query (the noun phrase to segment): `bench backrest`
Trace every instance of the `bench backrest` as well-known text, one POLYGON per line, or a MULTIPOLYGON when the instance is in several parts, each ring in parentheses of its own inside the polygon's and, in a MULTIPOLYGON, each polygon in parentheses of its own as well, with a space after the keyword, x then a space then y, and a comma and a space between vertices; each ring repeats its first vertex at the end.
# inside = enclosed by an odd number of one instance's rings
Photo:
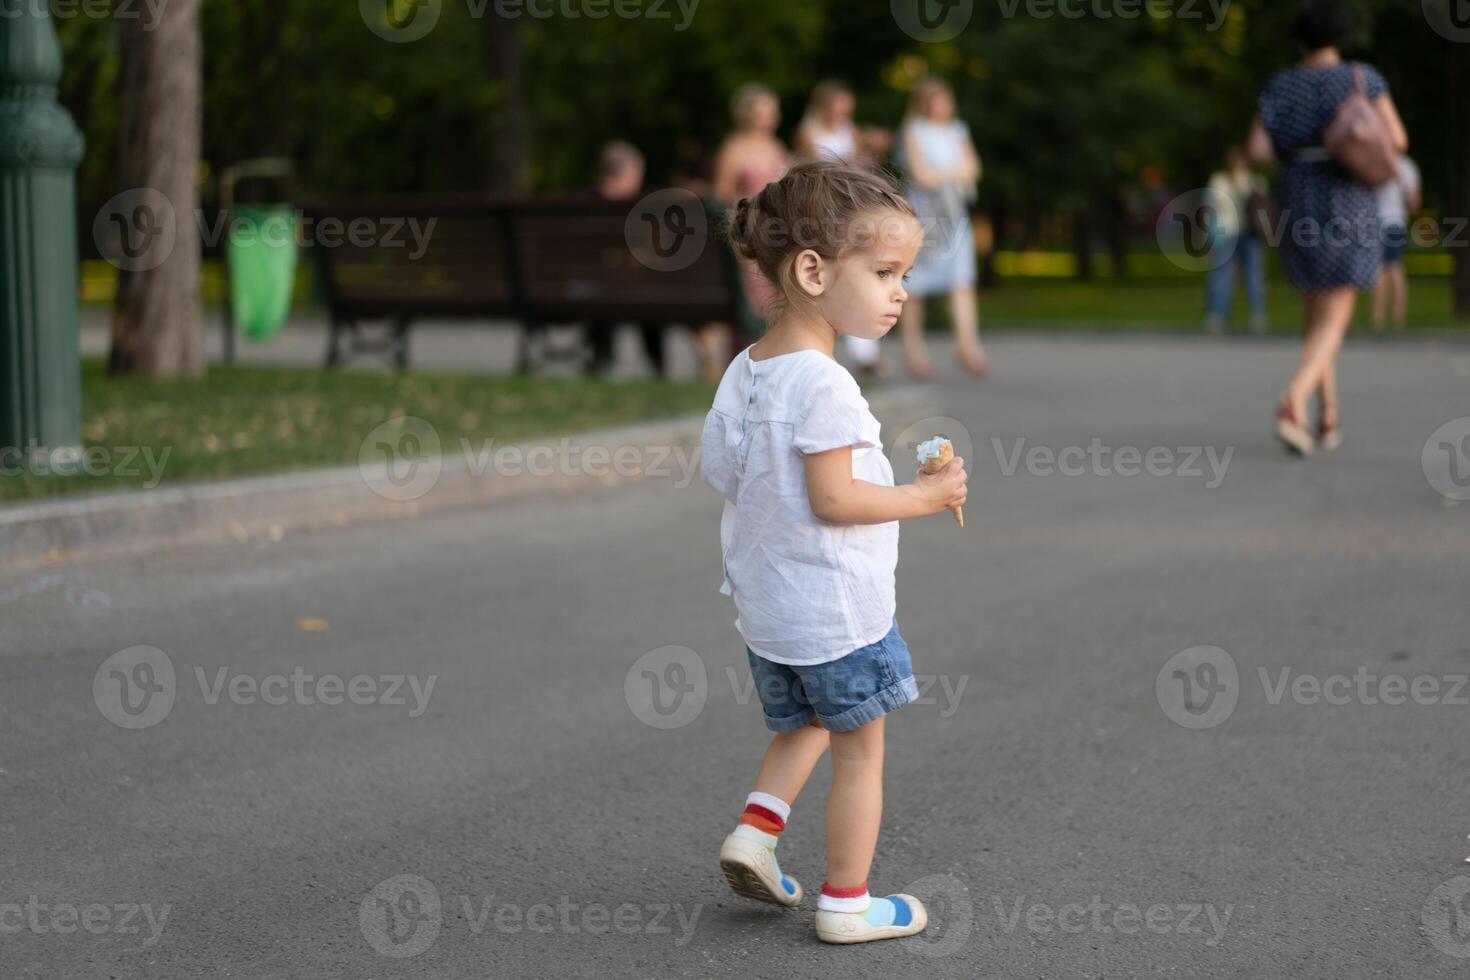
POLYGON ((513 315, 518 303, 510 261, 511 227, 506 211, 466 201, 407 201, 351 205, 310 205, 302 208, 307 225, 304 238, 318 263, 321 285, 332 311, 347 317, 383 316, 406 312, 430 316, 513 315))
POLYGON ((348 318, 381 316, 502 317, 531 321, 639 320, 695 323, 736 317, 737 273, 712 221, 707 221, 702 240, 686 241, 677 252, 680 268, 660 272, 658 260, 634 253, 645 250, 635 217, 632 235, 625 233, 634 205, 588 198, 528 199, 422 199, 354 205, 312 205, 302 209, 311 222, 306 237, 319 259, 323 290, 335 316, 348 318))

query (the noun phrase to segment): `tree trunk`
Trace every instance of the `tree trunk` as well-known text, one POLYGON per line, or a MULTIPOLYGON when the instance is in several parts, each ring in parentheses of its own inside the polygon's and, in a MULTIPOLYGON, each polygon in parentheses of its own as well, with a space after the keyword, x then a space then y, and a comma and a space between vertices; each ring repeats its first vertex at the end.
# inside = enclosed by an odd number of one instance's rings
POLYGON ((161 6, 156 23, 146 30, 144 18, 119 18, 121 194, 110 215, 124 239, 114 314, 109 371, 155 377, 204 375, 205 369, 200 288, 201 245, 196 216, 201 148, 201 108, 202 90, 199 0, 173 0, 161 6))
POLYGON ((1128 241, 1127 208, 1121 194, 1116 191, 1111 191, 1107 199, 1107 230, 1113 277, 1117 279, 1125 279, 1128 274, 1128 241))
POLYGON ((1093 274, 1092 253, 1092 230, 1091 215, 1085 211, 1079 211, 1074 216, 1074 247, 1076 258, 1076 278, 1080 280, 1090 280, 1093 274))
POLYGON ((498 16, 493 7, 486 13, 487 50, 491 79, 500 95, 500 101, 491 140, 488 181, 490 191, 516 193, 527 190, 526 166, 529 136, 522 81, 519 26, 520 18, 498 16))
POLYGON ((995 267, 995 257, 1005 241, 1005 229, 1010 216, 1010 211, 1002 197, 997 197, 990 214, 992 226, 991 247, 982 260, 980 272, 980 286, 987 290, 995 287, 999 280, 999 275, 995 267))
MULTIPOLYGON (((1450 42, 1449 59, 1449 187, 1447 214, 1462 220, 1470 215, 1470 44, 1450 42)), ((1456 240, 1448 243, 1455 262, 1452 279, 1453 307, 1456 317, 1470 319, 1470 243, 1465 240, 1470 231, 1462 227, 1455 235, 1456 240)))

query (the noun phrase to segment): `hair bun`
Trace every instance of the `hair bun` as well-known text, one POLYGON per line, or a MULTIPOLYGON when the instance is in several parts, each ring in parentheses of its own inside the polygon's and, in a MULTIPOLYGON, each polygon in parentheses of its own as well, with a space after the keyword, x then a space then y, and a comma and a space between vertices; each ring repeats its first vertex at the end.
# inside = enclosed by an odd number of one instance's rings
POLYGON ((750 206, 750 198, 741 198, 736 205, 732 229, 732 237, 735 242, 744 245, 749 243, 750 237, 748 225, 750 206))
POLYGON ((737 202, 730 225, 729 239, 737 254, 743 258, 754 259, 752 226, 751 203, 750 198, 742 198, 737 202))

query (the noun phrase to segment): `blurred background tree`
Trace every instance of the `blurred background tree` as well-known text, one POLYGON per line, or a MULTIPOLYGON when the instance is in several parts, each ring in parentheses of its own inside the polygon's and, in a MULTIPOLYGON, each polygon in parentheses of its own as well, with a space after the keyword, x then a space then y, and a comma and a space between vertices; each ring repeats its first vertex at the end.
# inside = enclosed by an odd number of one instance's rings
MULTIPOLYGON (((1004 244, 1071 248, 1080 277, 1095 271, 1095 253, 1109 257, 1111 273, 1126 273, 1130 237, 1150 232, 1138 216, 1152 198, 1202 186, 1229 144, 1243 141, 1260 89, 1272 72, 1298 58, 1289 30, 1294 5, 1276 0, 1231 0, 1217 26, 1212 6, 1196 1, 1191 17, 1096 17, 1027 17, 1025 4, 976 3, 970 26, 951 42, 916 42, 896 27, 887 2, 838 0, 701 0, 684 30, 676 3, 663 4, 668 20, 565 16, 496 19, 494 2, 444 0, 439 24, 421 41, 389 44, 366 29, 358 3, 299 0, 249 4, 202 0, 205 106, 201 175, 207 202, 218 171, 241 159, 280 154, 296 160, 301 193, 317 196, 568 189, 586 184, 599 146, 613 136, 633 141, 648 157, 650 186, 711 157, 728 125, 728 96, 739 83, 762 80, 783 95, 782 136, 790 136, 813 83, 830 75, 847 79, 859 98, 859 122, 896 126, 913 83, 930 71, 951 79, 986 165, 981 200, 1004 244)), ((1379 64, 1391 84, 1424 175, 1426 207, 1441 215, 1467 212, 1466 44, 1451 44, 1429 28, 1420 0, 1346 0, 1362 11, 1360 36, 1347 53, 1379 64)), ((63 99, 88 136, 88 155, 79 177, 81 202, 102 202, 119 190, 118 64, 114 20, 73 17, 58 22, 67 55, 63 99)), ((1470 266, 1459 250, 1461 315, 1470 315, 1470 266)))
POLYGON ((119 20, 117 34, 117 169, 113 171, 120 190, 148 188, 165 207, 153 201, 133 202, 131 239, 141 233, 145 242, 171 224, 174 243, 160 263, 120 269, 114 306, 109 370, 115 373, 133 373, 151 377, 204 375, 206 366, 201 317, 201 245, 195 215, 198 205, 198 176, 201 153, 202 86, 199 16, 201 0, 171 0, 157 8, 156 22, 134 17, 119 20))

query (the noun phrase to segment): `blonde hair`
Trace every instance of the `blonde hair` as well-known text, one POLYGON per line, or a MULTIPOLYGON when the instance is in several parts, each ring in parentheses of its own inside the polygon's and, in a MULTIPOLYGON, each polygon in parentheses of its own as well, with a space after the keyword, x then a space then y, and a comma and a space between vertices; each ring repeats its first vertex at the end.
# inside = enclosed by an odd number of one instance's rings
POLYGON ((794 258, 808 248, 826 260, 835 261, 848 252, 881 242, 894 229, 882 219, 885 211, 918 222, 917 214, 889 174, 831 161, 811 161, 794 166, 780 180, 770 183, 753 198, 740 199, 729 222, 728 237, 735 254, 752 262, 779 291, 775 310, 807 301, 794 279, 794 258))

